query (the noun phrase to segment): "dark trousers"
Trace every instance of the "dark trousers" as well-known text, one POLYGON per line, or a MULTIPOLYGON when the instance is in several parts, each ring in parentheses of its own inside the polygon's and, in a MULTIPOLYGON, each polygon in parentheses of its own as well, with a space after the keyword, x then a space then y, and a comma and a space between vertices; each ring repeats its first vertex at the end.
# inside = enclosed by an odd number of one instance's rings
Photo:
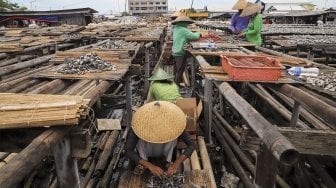
POLYGON ((186 61, 186 57, 185 55, 183 56, 174 56, 175 65, 174 70, 175 78, 174 80, 177 85, 179 85, 180 84, 182 80, 183 72, 185 71, 186 65, 187 64, 186 61))

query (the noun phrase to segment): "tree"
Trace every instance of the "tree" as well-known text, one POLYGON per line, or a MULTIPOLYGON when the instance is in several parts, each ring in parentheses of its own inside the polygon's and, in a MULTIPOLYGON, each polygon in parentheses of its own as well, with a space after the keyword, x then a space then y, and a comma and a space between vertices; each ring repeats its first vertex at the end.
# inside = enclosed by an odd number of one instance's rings
POLYGON ((27 10, 27 7, 22 6, 22 7, 17 4, 18 3, 13 3, 7 0, 0 0, 0 11, 7 11, 20 10, 22 11, 27 10))

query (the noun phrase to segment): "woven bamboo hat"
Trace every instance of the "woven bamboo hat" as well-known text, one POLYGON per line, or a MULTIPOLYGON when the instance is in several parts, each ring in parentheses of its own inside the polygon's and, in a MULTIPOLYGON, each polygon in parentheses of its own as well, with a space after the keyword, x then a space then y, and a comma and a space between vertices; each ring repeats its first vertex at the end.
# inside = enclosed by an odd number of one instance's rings
POLYGON ((148 142, 153 143, 166 143, 171 141, 179 137, 183 132, 186 126, 186 117, 183 111, 176 105, 172 103, 165 101, 154 101, 144 105, 135 112, 133 116, 132 123, 132 128, 135 134, 141 139, 148 142))
POLYGON ((254 3, 248 2, 246 6, 243 10, 241 14, 239 15, 242 17, 250 16, 260 11, 262 7, 263 6, 254 3))
POLYGON ((171 16, 170 14, 170 18, 175 18, 181 15, 182 13, 178 11, 174 12, 171 16))
POLYGON ((187 16, 183 14, 179 15, 172 23, 174 25, 178 23, 184 22, 190 24, 195 22, 192 20, 187 16))
POLYGON ((159 80, 168 80, 174 78, 174 76, 168 73, 161 68, 157 68, 159 69, 156 69, 152 76, 149 78, 147 79, 152 81, 159 80))
POLYGON ((232 8, 232 10, 235 10, 244 9, 247 3, 247 1, 243 0, 238 0, 234 5, 232 8))

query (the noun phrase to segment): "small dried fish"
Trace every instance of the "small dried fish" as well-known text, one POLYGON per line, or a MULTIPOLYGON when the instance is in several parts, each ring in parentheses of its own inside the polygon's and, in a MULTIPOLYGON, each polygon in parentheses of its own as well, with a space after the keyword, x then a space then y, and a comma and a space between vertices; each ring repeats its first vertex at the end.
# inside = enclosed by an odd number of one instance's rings
POLYGON ((123 40, 111 40, 109 39, 108 41, 100 46, 100 48, 105 49, 134 49, 139 46, 139 44, 135 42, 127 42, 123 40))
POLYGON ((116 66, 112 64, 101 59, 97 54, 93 53, 88 54, 80 56, 78 59, 73 58, 65 59, 65 63, 59 67, 56 71, 56 72, 66 74, 84 74, 87 72, 93 73, 95 72, 112 71, 110 70, 115 71, 117 70, 116 66))
POLYGON ((159 177, 157 176, 151 176, 147 181, 147 187, 152 188, 180 188, 184 187, 184 175, 182 174, 176 174, 170 177, 168 176, 159 177))
POLYGON ((323 88, 323 89, 328 91, 335 92, 336 90, 336 72, 325 72, 327 73, 322 73, 317 77, 307 77, 305 82, 311 85, 323 88))

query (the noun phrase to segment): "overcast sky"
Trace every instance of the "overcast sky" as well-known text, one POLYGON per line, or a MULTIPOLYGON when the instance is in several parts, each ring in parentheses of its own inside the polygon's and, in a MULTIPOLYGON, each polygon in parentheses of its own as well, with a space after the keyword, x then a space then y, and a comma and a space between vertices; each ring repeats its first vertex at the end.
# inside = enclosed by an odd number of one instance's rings
MULTIPOLYGON (((29 9, 33 8, 35 10, 51 10, 66 9, 77 8, 90 7, 96 10, 101 14, 105 14, 111 12, 111 11, 116 12, 120 12, 124 11, 125 7, 125 0, 11 0, 11 2, 15 2, 20 5, 28 7, 29 9)), ((209 10, 229 10, 236 1, 237 0, 194 0, 194 8, 202 8, 207 5, 209 10)), ((191 0, 168 0, 169 10, 172 10, 191 7, 191 0)), ((315 4, 318 8, 329 7, 336 7, 336 0, 306 0, 315 4)), ((289 2, 297 2, 294 0, 273 0, 276 2, 284 1, 289 2)), ((250 0, 252 2, 256 0, 250 0)))

